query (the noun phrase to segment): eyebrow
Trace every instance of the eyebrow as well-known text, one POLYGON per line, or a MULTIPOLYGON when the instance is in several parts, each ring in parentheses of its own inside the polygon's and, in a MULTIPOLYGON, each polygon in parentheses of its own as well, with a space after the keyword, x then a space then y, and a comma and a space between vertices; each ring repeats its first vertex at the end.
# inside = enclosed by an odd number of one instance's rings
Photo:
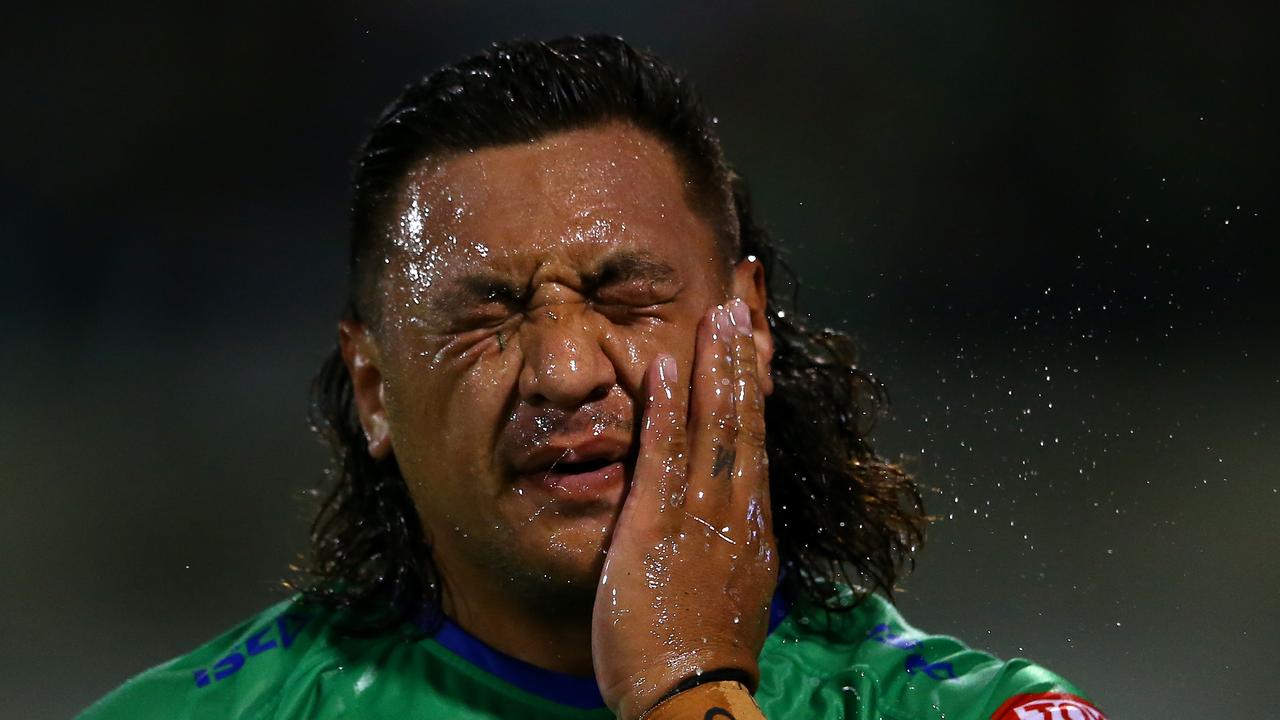
MULTIPOLYGON (((610 253, 593 268, 582 275, 583 289, 587 292, 614 284, 636 281, 652 283, 668 282, 676 278, 676 271, 672 266, 644 251, 620 249, 610 253)), ((526 301, 529 289, 503 273, 484 269, 479 269, 456 278, 451 284, 454 290, 441 298, 438 308, 447 313, 455 313, 480 301, 497 301, 513 303, 520 303, 526 301)))
POLYGON ((478 301, 490 301, 495 300, 514 303, 522 301, 528 290, 506 275, 491 270, 476 270, 460 277, 453 283, 454 290, 441 299, 440 307, 447 312, 455 312, 478 301))
POLYGON ((626 249, 613 252, 604 258, 594 270, 584 275, 583 280, 587 288, 596 288, 619 282, 642 281, 653 283, 668 281, 676 277, 676 271, 670 265, 646 252, 626 249))
POLYGON ((458 281, 459 290, 465 293, 482 298, 506 297, 517 298, 524 294, 525 290, 507 276, 493 271, 476 271, 463 276, 458 281))

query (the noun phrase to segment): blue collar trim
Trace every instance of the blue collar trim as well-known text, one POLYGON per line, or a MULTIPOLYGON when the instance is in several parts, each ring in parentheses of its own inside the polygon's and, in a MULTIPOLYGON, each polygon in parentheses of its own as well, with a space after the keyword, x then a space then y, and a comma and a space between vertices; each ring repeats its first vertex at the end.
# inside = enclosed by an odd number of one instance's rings
MULTIPOLYGON (((580 676, 544 669, 495 650, 445 617, 433 639, 452 653, 480 669, 505 681, 529 693, 560 704, 581 709, 603 708, 604 702, 593 676, 580 676)), ((786 617, 789 607, 780 589, 775 592, 770 608, 769 633, 773 632, 786 617)))

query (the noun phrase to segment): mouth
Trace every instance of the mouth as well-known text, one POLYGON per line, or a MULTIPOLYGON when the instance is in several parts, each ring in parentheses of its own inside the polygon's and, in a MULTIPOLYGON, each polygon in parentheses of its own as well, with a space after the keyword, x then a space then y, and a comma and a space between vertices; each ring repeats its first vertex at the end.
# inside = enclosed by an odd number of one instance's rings
POLYGON ((597 462, 580 463, 548 470, 535 482, 540 488, 560 500, 585 501, 601 499, 612 490, 621 488, 625 483, 627 476, 624 462, 616 461, 611 463, 597 462))
POLYGON ((530 455, 522 467, 517 467, 515 482, 518 491, 531 493, 560 501, 587 502, 620 498, 630 476, 630 469, 633 465, 630 443, 602 438, 595 438, 585 443, 544 447, 530 455))
POLYGON ((576 475, 597 472, 618 462, 604 458, 580 461, 574 462, 560 462, 547 469, 547 474, 557 474, 576 475))

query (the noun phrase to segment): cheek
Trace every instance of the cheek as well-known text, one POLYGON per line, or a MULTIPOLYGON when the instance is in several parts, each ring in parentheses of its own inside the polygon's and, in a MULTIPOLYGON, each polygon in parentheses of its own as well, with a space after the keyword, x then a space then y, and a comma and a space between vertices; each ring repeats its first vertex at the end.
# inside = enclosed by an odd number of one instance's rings
POLYGON ((510 349, 500 353, 494 343, 481 342, 464 348, 443 344, 407 355, 415 359, 388 378, 387 404, 397 456, 406 475, 411 474, 410 466, 422 471, 477 473, 487 466, 495 436, 503 424, 502 418, 518 378, 518 364, 510 349))
POLYGON ((645 371, 660 352, 674 355, 682 373, 691 366, 697 321, 684 318, 673 318, 652 324, 614 327, 606 335, 605 350, 617 369, 620 383, 638 397, 642 388, 645 371))
POLYGON ((461 431, 465 426, 467 432, 484 432, 483 437, 494 435, 501 429, 501 419, 517 388, 520 369, 518 353, 509 343, 506 348, 486 347, 458 359, 456 365, 447 364, 438 370, 454 378, 447 414, 461 431))

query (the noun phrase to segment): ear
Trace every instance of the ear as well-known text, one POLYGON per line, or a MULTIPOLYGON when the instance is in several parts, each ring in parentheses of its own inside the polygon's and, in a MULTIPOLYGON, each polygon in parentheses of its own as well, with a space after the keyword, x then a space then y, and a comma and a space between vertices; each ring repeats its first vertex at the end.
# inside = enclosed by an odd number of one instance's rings
POLYGON ((366 436, 369 453, 376 460, 386 459, 392 449, 391 436, 384 399, 384 386, 378 350, 371 334, 361 322, 347 320, 339 323, 339 345, 341 354, 351 379, 353 397, 361 424, 366 436))
POLYGON ((733 269, 732 287, 733 295, 743 300, 750 310, 752 326, 752 335, 755 346, 757 365, 757 373, 762 393, 767 397, 772 393, 771 363, 774 349, 774 343, 767 319, 767 290, 763 265, 753 256, 749 256, 737 263, 733 269))

